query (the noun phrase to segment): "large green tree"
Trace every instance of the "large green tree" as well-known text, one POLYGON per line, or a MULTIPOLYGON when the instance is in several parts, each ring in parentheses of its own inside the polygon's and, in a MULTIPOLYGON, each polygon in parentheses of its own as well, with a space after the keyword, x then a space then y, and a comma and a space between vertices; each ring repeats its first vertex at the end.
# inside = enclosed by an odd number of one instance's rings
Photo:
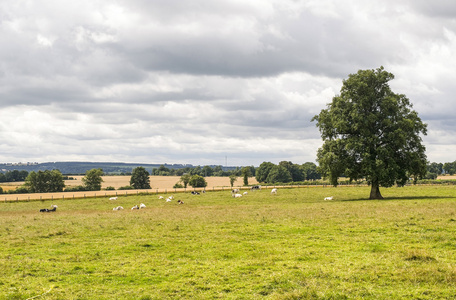
POLYGON ((133 168, 132 174, 130 180, 130 186, 131 186, 135 189, 149 189, 151 188, 150 183, 150 175, 148 171, 143 167, 138 167, 134 169, 133 168))
POLYGON ((92 191, 101 190, 103 179, 102 180, 103 170, 101 169, 93 169, 86 171, 85 175, 82 179, 83 184, 85 189, 92 191))
POLYGON ((414 110, 408 98, 404 95, 393 93, 388 83, 395 76, 381 67, 375 70, 360 70, 355 74, 350 74, 348 79, 344 80, 340 95, 336 95, 328 106, 312 119, 319 129, 324 143, 318 151, 317 156, 321 173, 330 180, 331 184, 336 186, 338 178, 343 175, 353 180, 365 178, 371 186, 370 199, 381 199, 380 186, 389 187, 395 184, 402 187, 411 176, 416 180, 426 174, 426 158, 425 151, 420 134, 426 134, 427 125, 423 123, 414 110))
POLYGON ((37 172, 33 171, 29 173, 25 180, 25 186, 30 192, 35 193, 60 192, 62 192, 65 186, 63 177, 62 173, 58 170, 46 170, 44 171, 39 171, 37 172))

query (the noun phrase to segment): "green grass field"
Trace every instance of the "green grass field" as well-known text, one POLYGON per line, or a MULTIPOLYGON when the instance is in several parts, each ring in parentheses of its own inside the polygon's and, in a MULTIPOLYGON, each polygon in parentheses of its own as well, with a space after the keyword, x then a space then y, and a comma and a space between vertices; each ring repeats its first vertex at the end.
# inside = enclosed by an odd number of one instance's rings
POLYGON ((174 202, 166 203, 155 195, 120 197, 115 201, 99 198, 93 199, 0 203, 0 299, 305 299, 455 299, 456 292, 456 188, 452 186, 416 186, 412 187, 382 189, 384 201, 367 200, 370 188, 358 187, 279 189, 278 196, 270 196, 270 190, 252 192, 240 199, 233 199, 228 192, 210 192, 197 196, 176 193, 174 202), (39 208, 50 208, 51 204, 59 205, 56 213, 39 213, 39 208), (144 210, 130 210, 133 204, 147 204, 144 210), (124 206, 124 211, 112 211, 113 206, 124 206), (325 196, 334 196, 334 201, 322 201, 325 196), (177 199, 184 200, 184 205, 176 204, 177 199))

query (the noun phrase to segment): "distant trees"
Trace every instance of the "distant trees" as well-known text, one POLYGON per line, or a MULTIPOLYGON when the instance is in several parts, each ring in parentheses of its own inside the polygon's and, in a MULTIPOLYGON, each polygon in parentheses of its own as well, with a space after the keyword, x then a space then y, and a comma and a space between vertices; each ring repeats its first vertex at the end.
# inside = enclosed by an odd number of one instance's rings
POLYGON ((45 171, 41 171, 35 172, 33 171, 29 173, 25 180, 25 184, 24 185, 29 192, 34 193, 61 192, 62 192, 65 186, 63 177, 62 173, 58 170, 53 170, 51 171, 47 170, 45 171))
POLYGON ((130 186, 131 186, 135 189, 149 189, 151 188, 150 183, 150 175, 148 171, 143 167, 138 167, 134 169, 133 169, 130 181, 130 186))
POLYGON ((294 182, 300 182, 306 180, 313 180, 320 179, 321 175, 318 173, 316 164, 311 162, 307 162, 303 165, 295 164, 289 161, 282 161, 277 165, 270 162, 263 162, 256 170, 256 181, 264 183, 274 183, 279 182, 283 183, 294 182))
POLYGON ((248 186, 248 176, 249 178, 252 174, 250 168, 251 167, 243 167, 241 170, 241 172, 243 179, 244 186, 248 186))
POLYGON ((103 179, 102 180, 103 170, 101 169, 92 169, 87 171, 85 175, 82 179, 83 185, 86 190, 90 191, 94 191, 101 190, 103 179))
POLYGON ((21 170, 23 171, 15 170, 11 170, 13 171, 8 171, 5 173, 0 173, 0 182, 18 182, 25 181, 25 180, 29 173, 27 171, 21 170))

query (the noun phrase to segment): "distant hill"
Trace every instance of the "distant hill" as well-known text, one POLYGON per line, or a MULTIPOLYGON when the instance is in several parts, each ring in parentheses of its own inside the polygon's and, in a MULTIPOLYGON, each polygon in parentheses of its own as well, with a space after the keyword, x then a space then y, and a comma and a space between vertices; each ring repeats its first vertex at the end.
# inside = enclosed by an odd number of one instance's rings
MULTIPOLYGON (((129 163, 107 162, 48 162, 44 163, 8 163, 0 164, 0 171, 3 172, 15 170, 23 171, 24 170, 29 172, 33 171, 37 172, 38 171, 52 170, 57 169, 63 174, 69 174, 74 175, 81 174, 85 174, 88 169, 101 168, 105 174, 120 174, 131 173, 133 169, 140 166, 145 168, 150 173, 152 173, 152 169, 158 168, 162 165, 169 169, 179 169, 188 167, 193 168, 195 167, 190 164, 151 164, 129 163)), ((231 170, 237 167, 222 167, 223 170, 231 170)))

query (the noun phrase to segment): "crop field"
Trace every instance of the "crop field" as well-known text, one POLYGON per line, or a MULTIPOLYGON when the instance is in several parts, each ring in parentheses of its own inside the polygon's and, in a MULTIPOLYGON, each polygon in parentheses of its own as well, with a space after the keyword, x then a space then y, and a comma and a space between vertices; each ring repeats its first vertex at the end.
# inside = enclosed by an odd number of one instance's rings
MULTIPOLYGON (((208 192, 200 195, 185 193, 174 194, 175 199, 169 203, 155 195, 120 196, 116 201, 106 197, 69 200, 0 202, 0 299, 369 299, 455 299, 456 292, 456 188, 452 186, 409 186, 402 188, 381 189, 385 200, 367 200, 369 187, 330 187, 280 188, 277 195, 271 195, 269 190, 253 191, 238 199, 232 198, 229 191, 208 192), (54 204, 58 206, 57 212, 39 213, 40 208, 49 208, 54 204), (147 208, 131 211, 132 205, 144 203, 147 208), (126 209, 119 211, 112 211, 119 204, 126 209), (333 201, 323 201, 326 196, 335 196, 333 201), (181 206, 177 200, 185 201, 181 206)), ((172 194, 160 194, 166 198, 172 194)))

